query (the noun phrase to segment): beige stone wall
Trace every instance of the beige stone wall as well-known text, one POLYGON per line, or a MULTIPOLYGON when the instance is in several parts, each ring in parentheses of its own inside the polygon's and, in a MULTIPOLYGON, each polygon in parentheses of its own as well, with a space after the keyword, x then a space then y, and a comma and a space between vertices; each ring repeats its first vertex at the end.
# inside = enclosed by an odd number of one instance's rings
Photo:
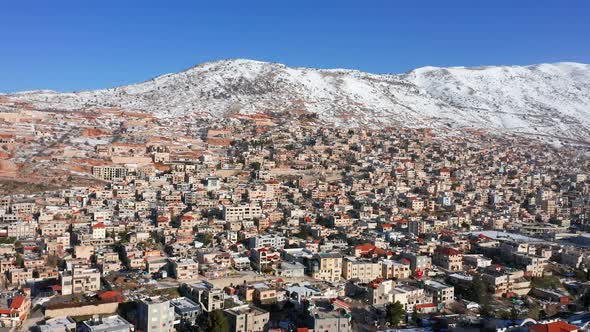
POLYGON ((108 314, 112 314, 116 312, 118 307, 118 302, 114 302, 110 303, 105 303, 94 305, 87 305, 78 307, 60 308, 53 309, 47 308, 45 312, 45 318, 51 318, 67 316, 73 316, 71 317, 79 316, 108 314))

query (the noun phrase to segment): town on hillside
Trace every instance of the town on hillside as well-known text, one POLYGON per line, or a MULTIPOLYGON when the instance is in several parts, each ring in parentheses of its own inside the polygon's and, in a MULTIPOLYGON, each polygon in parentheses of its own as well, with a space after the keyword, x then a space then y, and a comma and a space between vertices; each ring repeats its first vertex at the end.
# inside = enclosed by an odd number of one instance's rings
POLYGON ((344 128, 326 125, 308 112, 294 112, 289 116, 273 112, 200 119, 194 117, 156 118, 142 112, 129 112, 114 108, 75 112, 31 109, 24 105, 5 105, 0 115, 0 324, 2 330, 54 332, 289 331, 306 332, 395 331, 587 331, 590 320, 590 157, 582 146, 553 144, 508 133, 493 134, 480 130, 439 130, 400 128, 344 128))

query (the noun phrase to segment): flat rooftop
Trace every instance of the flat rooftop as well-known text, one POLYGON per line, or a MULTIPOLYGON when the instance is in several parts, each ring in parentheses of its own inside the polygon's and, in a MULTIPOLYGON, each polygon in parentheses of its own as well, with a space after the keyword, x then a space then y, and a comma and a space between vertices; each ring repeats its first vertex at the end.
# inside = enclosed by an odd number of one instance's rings
POLYGON ((185 297, 182 297, 171 300, 171 302, 173 306, 181 311, 186 311, 199 310, 200 306, 191 300, 185 297))
POLYGON ((113 315, 113 316, 97 318, 98 319, 91 319, 83 322, 83 324, 87 326, 92 331, 110 331, 115 328, 120 327, 131 326, 131 324, 121 317, 117 315, 113 315))

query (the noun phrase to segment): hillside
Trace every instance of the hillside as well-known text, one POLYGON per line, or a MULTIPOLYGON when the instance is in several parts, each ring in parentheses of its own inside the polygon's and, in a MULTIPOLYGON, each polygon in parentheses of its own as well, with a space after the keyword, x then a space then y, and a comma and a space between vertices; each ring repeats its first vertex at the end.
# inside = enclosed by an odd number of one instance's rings
POLYGON ((238 59, 205 63, 178 73, 163 75, 142 83, 109 89, 71 93, 61 93, 49 91, 34 91, 2 96, 10 101, 29 102, 37 108, 72 110, 100 106, 149 111, 158 117, 177 117, 189 114, 210 117, 223 117, 236 113, 280 112, 301 113, 316 113, 321 120, 343 126, 372 126, 399 125, 413 127, 452 128, 471 127, 590 141, 590 64, 564 63, 523 66, 420 68, 404 74, 380 75, 341 69, 328 70, 304 68, 292 68, 279 64, 238 59))

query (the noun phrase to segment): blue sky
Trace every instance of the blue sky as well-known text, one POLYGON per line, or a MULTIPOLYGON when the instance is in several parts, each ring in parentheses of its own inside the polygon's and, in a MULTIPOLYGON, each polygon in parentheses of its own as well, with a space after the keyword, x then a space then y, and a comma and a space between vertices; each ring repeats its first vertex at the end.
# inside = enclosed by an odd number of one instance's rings
POLYGON ((10 0, 4 2, 0 10, 0 92, 7 92, 35 89, 52 89, 62 91, 103 88, 143 81, 161 74, 178 71, 202 62, 230 58, 245 58, 283 63, 292 66, 353 68, 378 73, 397 73, 428 65, 437 66, 521 64, 567 61, 590 63, 590 1, 580 0, 530 1, 526 0, 462 1, 395 1, 298 0, 294 1, 182 1, 116 0, 84 1, 10 0))

